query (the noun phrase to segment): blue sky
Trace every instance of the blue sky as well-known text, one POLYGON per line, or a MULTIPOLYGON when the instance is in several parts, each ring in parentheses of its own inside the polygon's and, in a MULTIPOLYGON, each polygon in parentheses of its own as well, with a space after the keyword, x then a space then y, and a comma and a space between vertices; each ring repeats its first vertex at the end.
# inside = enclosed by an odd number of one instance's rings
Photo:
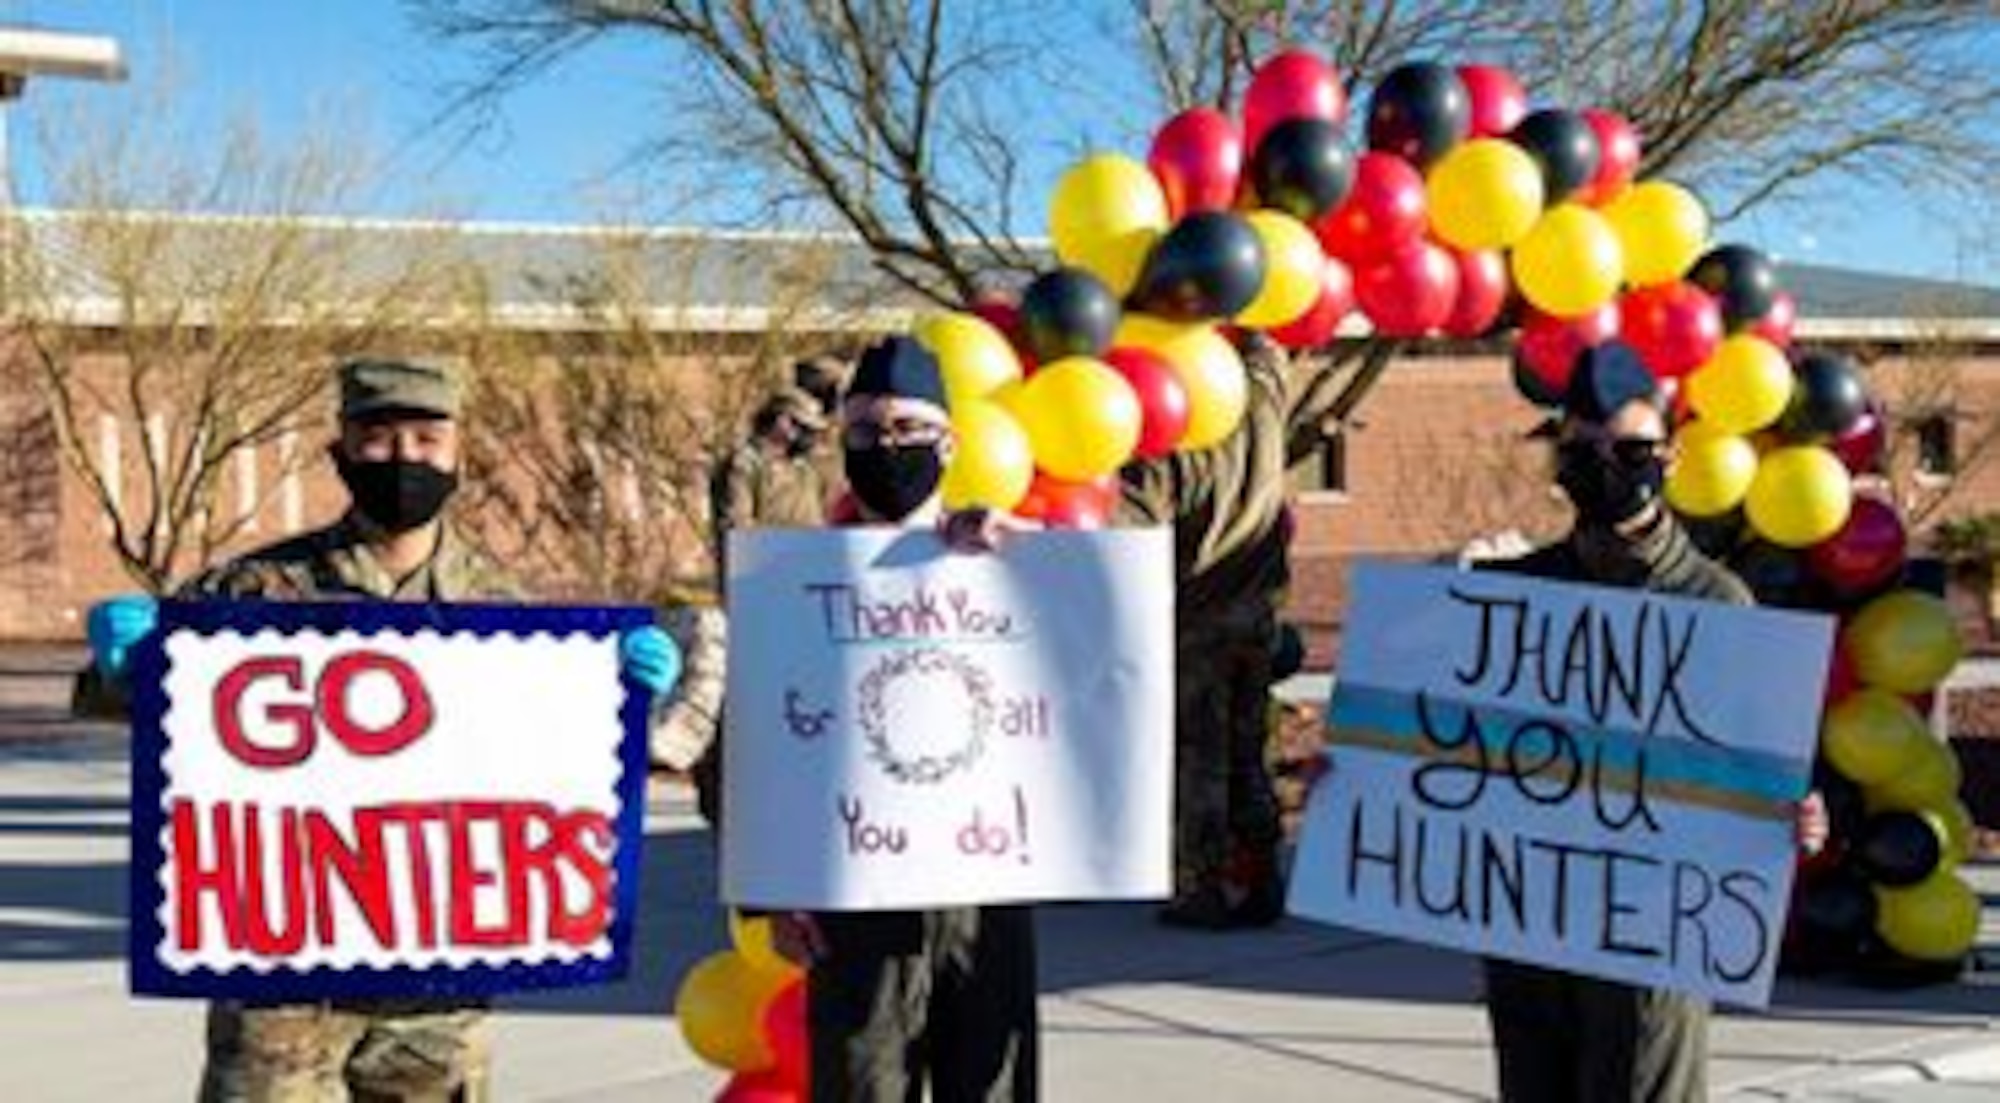
MULTIPOLYGON (((508 100, 498 124, 467 143, 447 146, 430 125, 462 60, 419 35, 396 0, 0 0, 0 20, 114 34, 124 40, 139 84, 171 65, 180 104, 204 117, 225 118, 251 105, 275 132, 304 125, 317 109, 336 104, 344 119, 364 120, 377 146, 391 153, 395 183, 375 202, 381 214, 394 214, 439 207, 485 219, 574 222, 629 208, 628 196, 643 193, 659 218, 698 219, 701 211, 673 203, 673 178, 635 172, 632 155, 642 141, 673 129, 659 69, 642 45, 607 43, 508 100)), ((2000 284, 2000 236, 1982 218, 1949 211, 1917 212, 1925 204, 1907 195, 1870 193, 1846 187, 1807 201, 1757 212, 1720 232, 1723 237, 1750 242, 1786 259, 2000 284)), ((31 93, 13 122, 16 187, 23 202, 37 202, 42 184, 28 136, 37 106, 65 96, 135 96, 132 88, 49 87, 31 93)), ((1143 135, 1128 133, 1135 119, 1107 126, 1077 106, 1061 129, 1143 153, 1143 135)), ((1033 156, 1031 195, 1044 195, 1063 158, 1053 153, 1033 156)))

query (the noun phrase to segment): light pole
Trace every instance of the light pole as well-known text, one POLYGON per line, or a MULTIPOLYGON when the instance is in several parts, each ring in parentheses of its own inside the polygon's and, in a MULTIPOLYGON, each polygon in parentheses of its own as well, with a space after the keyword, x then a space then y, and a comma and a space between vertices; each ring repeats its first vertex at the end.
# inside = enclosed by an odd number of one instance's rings
POLYGON ((12 207, 14 191, 7 128, 11 103, 22 95, 30 78, 55 77, 105 82, 122 80, 127 72, 119 43, 112 37, 0 26, 0 212, 12 207))

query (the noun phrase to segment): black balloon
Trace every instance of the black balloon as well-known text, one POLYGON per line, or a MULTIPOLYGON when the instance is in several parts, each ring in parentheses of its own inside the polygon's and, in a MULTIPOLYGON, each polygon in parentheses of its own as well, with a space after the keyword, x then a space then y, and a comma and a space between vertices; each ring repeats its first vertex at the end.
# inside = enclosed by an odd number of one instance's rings
POLYGON ((1870 885, 1851 871, 1843 870, 1803 885, 1792 912, 1793 937, 1788 948, 1814 966, 1825 968, 1849 964, 1856 958, 1872 933, 1877 913, 1877 901, 1870 885))
POLYGON ((1512 357, 1512 378, 1517 390, 1527 401, 1552 413, 1563 404, 1563 396, 1527 364, 1517 348, 1512 357))
POLYGON ((1726 329, 1734 333, 1753 325, 1771 311, 1779 287, 1775 266, 1764 254, 1751 247, 1733 244, 1716 247, 1700 258, 1688 272, 1687 279, 1715 297, 1720 307, 1726 329))
POLYGON ((1508 137, 1531 157, 1540 169, 1545 189, 1545 202, 1552 205, 1590 183, 1598 173, 1603 153, 1596 132, 1582 114, 1566 110, 1546 109, 1534 112, 1523 119, 1508 137))
POLYGON ((1760 540, 1744 544, 1731 556, 1729 565, 1750 588, 1760 604, 1793 609, 1817 608, 1823 601, 1817 578, 1810 569, 1803 555, 1791 549, 1760 540))
POLYGON ((1947 844, 1934 820, 1913 812, 1891 811, 1872 816, 1863 826, 1853 852, 1857 868, 1871 879, 1888 886, 1906 886, 1918 883, 1935 871, 1942 859, 1947 844))
POLYGON ((1868 410, 1868 394, 1859 372, 1847 358, 1815 352, 1805 354, 1796 364, 1793 398, 1778 427, 1788 436, 1798 440, 1820 441, 1841 435, 1854 427, 1868 410))
POLYGON ((1371 97, 1367 125, 1368 147, 1399 156, 1425 170, 1470 132, 1470 97, 1454 68, 1430 62, 1415 62, 1397 67, 1384 78, 1371 97))
POLYGON ((1821 760, 1815 763, 1813 774, 1813 786, 1821 795, 1827 810, 1830 841, 1834 844, 1850 844, 1859 837, 1867 816, 1864 797, 1861 786, 1821 760))
POLYGON ((1293 118, 1274 126, 1262 139, 1250 162, 1250 180, 1256 196, 1263 206, 1282 211, 1308 223, 1340 204, 1347 196, 1353 182, 1353 164, 1336 125, 1320 118, 1293 118))
POLYGON ((1254 229, 1241 216, 1228 212, 1198 212, 1182 218, 1155 245, 1144 266, 1132 299, 1145 312, 1173 320, 1190 321, 1225 318, 1235 315, 1253 300, 1261 288, 1265 273, 1263 246, 1254 229))
POLYGON ((1079 268, 1061 268, 1038 277, 1024 291, 1020 305, 1021 328, 1025 345, 1040 364, 1070 356, 1097 356, 1109 349, 1121 314, 1117 298, 1099 278, 1079 268))

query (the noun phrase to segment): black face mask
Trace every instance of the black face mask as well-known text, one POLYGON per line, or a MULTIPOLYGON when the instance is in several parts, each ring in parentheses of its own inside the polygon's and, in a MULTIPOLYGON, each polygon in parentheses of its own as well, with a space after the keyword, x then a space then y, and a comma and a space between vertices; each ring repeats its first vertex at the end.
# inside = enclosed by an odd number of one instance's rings
POLYGON ((336 456, 336 466, 357 510, 366 518, 389 533, 400 533, 421 527, 436 518, 457 486, 457 475, 422 462, 400 460, 378 461, 356 461, 336 456))
POLYGON ((818 435, 807 431, 795 430, 786 443, 786 451, 789 456, 796 459, 809 457, 816 451, 819 441, 818 435))
POLYGON ((844 470, 850 487, 858 500, 870 513, 888 520, 900 520, 921 506, 935 494, 941 481, 944 464, 935 444, 907 447, 848 447, 844 453, 844 470))
POLYGON ((1557 448, 1557 479, 1584 521, 1604 525, 1617 525, 1636 517, 1661 499, 1665 480, 1664 463, 1655 455, 1626 455, 1614 447, 1608 453, 1589 441, 1568 441, 1557 448))

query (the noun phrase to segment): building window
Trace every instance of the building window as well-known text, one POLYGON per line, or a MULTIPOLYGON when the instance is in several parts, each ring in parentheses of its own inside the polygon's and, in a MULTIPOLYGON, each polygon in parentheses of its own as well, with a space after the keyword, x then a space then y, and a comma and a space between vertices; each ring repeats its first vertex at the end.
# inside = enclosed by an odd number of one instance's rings
POLYGON ((1915 419, 1912 426, 1916 445, 1916 471, 1919 476, 1937 479, 1948 479, 1955 475, 1957 467, 1955 420, 1949 411, 1930 413, 1915 419))
POLYGON ((1292 469, 1293 486, 1298 492, 1308 494, 1346 495, 1349 491, 1348 450, 1345 432, 1338 428, 1322 434, 1316 450, 1292 469))

